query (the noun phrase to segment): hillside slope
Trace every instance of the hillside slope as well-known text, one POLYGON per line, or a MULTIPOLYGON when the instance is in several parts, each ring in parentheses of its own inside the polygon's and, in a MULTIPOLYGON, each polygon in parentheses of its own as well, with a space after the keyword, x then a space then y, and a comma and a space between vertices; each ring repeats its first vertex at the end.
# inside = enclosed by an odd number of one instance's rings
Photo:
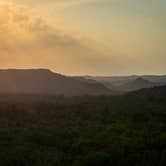
POLYGON ((10 69, 8 70, 0 70, 0 93, 4 93, 25 94, 40 94, 45 95, 49 94, 56 95, 73 95, 94 94, 109 94, 110 90, 108 89, 103 85, 99 83, 90 83, 69 77, 54 73, 49 70, 43 69, 20 70, 13 69, 10 69))

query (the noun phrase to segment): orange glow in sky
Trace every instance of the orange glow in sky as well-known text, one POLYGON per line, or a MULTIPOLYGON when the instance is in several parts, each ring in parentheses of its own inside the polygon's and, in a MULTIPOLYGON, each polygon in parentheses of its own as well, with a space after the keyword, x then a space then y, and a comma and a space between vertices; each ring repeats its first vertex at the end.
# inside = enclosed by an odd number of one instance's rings
POLYGON ((165 45, 166 41, 166 13, 165 9, 166 5, 166 1, 162 0, 146 0, 142 1, 132 0, 63 0, 38 0, 34 1, 30 0, 0 0, 0 68, 48 68, 60 73, 75 75, 82 75, 86 74, 99 75, 118 75, 141 74, 166 74, 166 49, 165 45))

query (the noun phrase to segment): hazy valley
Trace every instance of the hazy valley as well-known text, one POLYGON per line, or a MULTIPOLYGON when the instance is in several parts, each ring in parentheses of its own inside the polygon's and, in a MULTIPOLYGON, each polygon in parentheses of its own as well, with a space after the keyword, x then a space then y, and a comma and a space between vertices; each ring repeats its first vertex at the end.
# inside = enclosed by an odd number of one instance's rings
POLYGON ((45 69, 27 69, 21 70, 17 69, 10 69, 8 70, 0 70, 0 93, 3 94, 24 94, 24 95, 28 94, 35 95, 35 94, 40 95, 64 95, 68 96, 89 95, 110 95, 121 94, 142 89, 146 88, 150 88, 159 86, 166 85, 166 76, 137 76, 115 77, 96 77, 86 76, 88 77, 80 76, 74 76, 76 77, 66 76, 61 74, 55 73, 49 70, 45 69))

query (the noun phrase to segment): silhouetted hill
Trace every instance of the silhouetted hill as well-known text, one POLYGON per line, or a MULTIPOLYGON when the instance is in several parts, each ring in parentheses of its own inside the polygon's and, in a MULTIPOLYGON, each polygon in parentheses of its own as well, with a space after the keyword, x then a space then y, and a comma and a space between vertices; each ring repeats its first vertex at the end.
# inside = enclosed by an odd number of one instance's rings
POLYGON ((131 99, 135 99, 139 102, 143 102, 142 101, 146 103, 148 102, 152 102, 150 103, 155 104, 157 102, 161 103, 159 104, 164 103, 166 106, 166 86, 157 86, 159 87, 147 88, 143 89, 133 92, 128 93, 128 95, 131 99))
POLYGON ((127 82, 131 80, 134 80, 141 77, 142 78, 152 82, 166 83, 166 75, 133 75, 129 76, 85 76, 85 78, 91 79, 101 82, 106 82, 119 84, 117 83, 123 83, 127 81, 127 82))
POLYGON ((165 78, 165 76, 131 76, 122 77, 116 76, 118 77, 86 77, 90 79, 96 80, 96 81, 101 83, 108 88, 113 91, 118 91, 123 93, 126 92, 130 91, 134 91, 145 88, 150 88, 156 86, 166 85, 165 78))
POLYGON ((84 77, 74 76, 73 78, 87 83, 98 83, 98 81, 91 79, 89 79, 84 77))
POLYGON ((104 85, 108 88, 112 90, 124 92, 134 91, 145 88, 150 88, 156 86, 160 86, 163 84, 156 82, 151 82, 140 77, 138 78, 137 78, 133 80, 128 80, 115 82, 109 83, 111 82, 103 82, 104 85))
POLYGON ((133 91, 145 88, 150 88, 158 85, 159 87, 159 83, 154 83, 144 79, 140 77, 134 80, 128 81, 128 82, 123 84, 119 86, 119 89, 125 91, 133 91))
POLYGON ((16 69, 11 69, 7 70, 0 70, 0 93, 4 93, 25 94, 40 94, 45 95, 49 94, 56 95, 73 95, 94 94, 109 94, 110 90, 100 83, 94 82, 96 83, 91 83, 77 79, 70 77, 65 76, 55 73, 51 72, 50 70, 42 69, 19 70, 16 69))

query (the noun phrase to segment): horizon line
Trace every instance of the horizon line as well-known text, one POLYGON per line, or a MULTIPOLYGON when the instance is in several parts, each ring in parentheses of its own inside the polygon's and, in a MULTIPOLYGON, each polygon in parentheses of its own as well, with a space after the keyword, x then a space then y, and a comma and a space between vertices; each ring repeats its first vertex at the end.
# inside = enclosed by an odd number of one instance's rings
POLYGON ((55 73, 60 74, 65 76, 74 77, 135 77, 150 76, 166 76, 166 74, 123 74, 125 75, 121 74, 113 75, 112 74, 108 75, 110 74, 105 75, 104 73, 104 75, 98 74, 100 75, 88 74, 67 74, 56 71, 54 69, 44 68, 41 67, 39 68, 32 67, 34 68, 0 68, 0 71, 15 70, 45 70, 55 73))

